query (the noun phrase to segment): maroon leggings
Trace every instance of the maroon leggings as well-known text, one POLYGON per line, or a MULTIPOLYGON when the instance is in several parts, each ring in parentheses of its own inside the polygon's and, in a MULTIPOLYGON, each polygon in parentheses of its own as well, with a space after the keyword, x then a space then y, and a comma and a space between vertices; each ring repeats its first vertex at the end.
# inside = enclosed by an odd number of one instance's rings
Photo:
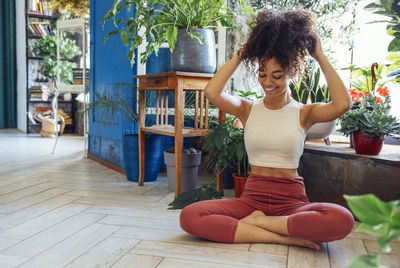
POLYGON ((247 180, 244 192, 240 198, 203 201, 191 204, 183 209, 180 215, 180 224, 182 229, 195 236, 218 242, 232 243, 239 220, 247 216, 256 210, 260 210, 269 216, 289 216, 287 224, 288 230, 290 236, 304 239, 316 242, 327 242, 342 239, 351 232, 354 224, 354 220, 350 211, 343 207, 335 204, 327 203, 310 203, 306 195, 302 177, 293 178, 285 178, 265 177, 251 174, 247 180))

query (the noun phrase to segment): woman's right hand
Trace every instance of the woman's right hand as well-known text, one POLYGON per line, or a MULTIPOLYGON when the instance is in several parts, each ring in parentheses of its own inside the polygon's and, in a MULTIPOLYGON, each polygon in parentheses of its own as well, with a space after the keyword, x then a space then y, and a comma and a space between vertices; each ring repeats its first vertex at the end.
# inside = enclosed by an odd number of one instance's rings
POLYGON ((322 48, 321 39, 316 30, 314 30, 313 33, 315 40, 314 50, 312 51, 308 50, 310 55, 315 59, 318 61, 323 57, 325 56, 325 55, 322 48))
POLYGON ((231 95, 223 91, 227 82, 239 65, 241 61, 240 57, 237 53, 232 59, 227 62, 222 66, 208 83, 205 89, 205 94, 209 101, 222 111, 238 117, 242 120, 243 119, 243 115, 247 114, 248 107, 251 107, 251 103, 247 100, 244 99, 237 96, 231 95))

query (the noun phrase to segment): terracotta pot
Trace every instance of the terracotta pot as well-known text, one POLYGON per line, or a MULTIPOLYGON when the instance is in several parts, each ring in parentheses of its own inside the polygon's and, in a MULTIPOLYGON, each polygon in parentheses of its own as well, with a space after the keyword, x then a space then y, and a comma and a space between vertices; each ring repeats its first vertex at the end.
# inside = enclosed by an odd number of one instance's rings
POLYGON ((383 137, 377 136, 366 135, 360 131, 357 131, 352 133, 353 137, 353 141, 355 150, 357 154, 372 155, 378 155, 380 152, 382 148, 383 144, 383 137))
POLYGON ((247 177, 241 177, 237 176, 237 173, 236 173, 232 175, 234 177, 235 187, 235 197, 238 198, 240 197, 245 187, 246 181, 247 181, 247 177))

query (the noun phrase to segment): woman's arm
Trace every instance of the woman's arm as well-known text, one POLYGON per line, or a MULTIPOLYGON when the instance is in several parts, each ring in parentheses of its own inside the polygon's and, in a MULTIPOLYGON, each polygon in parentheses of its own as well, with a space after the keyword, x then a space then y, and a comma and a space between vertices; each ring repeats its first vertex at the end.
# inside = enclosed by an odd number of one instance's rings
POLYGON ((327 122, 333 120, 337 118, 346 112, 350 109, 352 104, 350 96, 346 88, 338 74, 331 64, 322 50, 321 41, 318 35, 315 32, 316 41, 315 50, 309 53, 313 58, 317 60, 326 79, 331 96, 331 102, 326 104, 321 103, 317 103, 309 105, 309 110, 307 118, 307 127, 311 127, 312 124, 320 122, 327 122))
POLYGON ((205 94, 209 101, 217 107, 224 112, 234 115, 238 117, 242 120, 243 117, 246 113, 247 108, 251 105, 250 102, 244 99, 237 96, 233 96, 227 93, 223 90, 227 82, 239 65, 241 61, 239 56, 235 55, 233 58, 223 65, 223 66, 213 77, 206 86, 205 90, 205 94))

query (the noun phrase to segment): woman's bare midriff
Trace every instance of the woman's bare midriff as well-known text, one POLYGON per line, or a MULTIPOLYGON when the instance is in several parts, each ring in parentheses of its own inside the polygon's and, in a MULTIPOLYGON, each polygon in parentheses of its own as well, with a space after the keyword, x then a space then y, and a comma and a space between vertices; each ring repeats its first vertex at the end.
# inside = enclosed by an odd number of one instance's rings
POLYGON ((297 172, 297 169, 287 169, 279 168, 263 167, 251 165, 251 173, 255 175, 265 176, 269 177, 286 178, 294 178, 299 176, 297 172))

